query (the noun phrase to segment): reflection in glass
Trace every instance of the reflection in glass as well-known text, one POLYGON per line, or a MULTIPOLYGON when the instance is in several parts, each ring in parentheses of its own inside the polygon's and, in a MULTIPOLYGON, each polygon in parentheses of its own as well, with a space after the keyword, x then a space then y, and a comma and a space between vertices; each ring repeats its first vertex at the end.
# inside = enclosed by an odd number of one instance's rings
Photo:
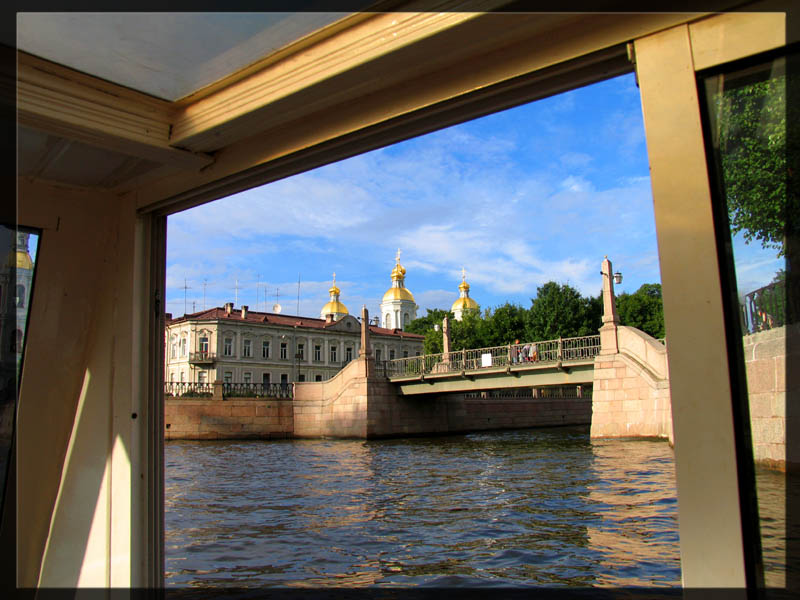
POLYGON ((24 231, 18 231, 5 226, 0 226, 0 248, 4 249, 2 266, 0 266, 0 304, 2 308, 2 315, 0 319, 0 486, 2 486, 2 496, 0 500, 0 513, 5 499, 6 481, 11 454, 20 371, 23 355, 25 335, 33 280, 38 235, 24 231))
POLYGON ((793 571, 787 563, 787 529, 793 528, 785 504, 787 490, 796 489, 795 475, 786 476, 787 467, 800 462, 788 441, 787 419, 798 402, 798 390, 787 385, 787 367, 792 359, 788 348, 797 347, 800 336, 800 305, 794 284, 797 262, 797 218, 790 206, 797 205, 791 187, 792 165, 796 163, 797 148, 787 144, 787 122, 798 118, 787 98, 786 57, 754 63, 704 77, 701 81, 706 103, 709 142, 713 150, 712 174, 728 220, 730 237, 720 243, 727 248, 739 304, 739 314, 753 456, 757 468, 756 485, 766 587, 785 587, 793 571))

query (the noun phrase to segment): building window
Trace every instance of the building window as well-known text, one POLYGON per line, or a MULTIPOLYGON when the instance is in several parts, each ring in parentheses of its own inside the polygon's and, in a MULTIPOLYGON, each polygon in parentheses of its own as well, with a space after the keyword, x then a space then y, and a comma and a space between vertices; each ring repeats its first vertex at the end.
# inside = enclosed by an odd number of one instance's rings
POLYGON ((420 352, 418 351, 416 351, 415 353, 415 357, 416 355, 417 357, 420 356, 420 352))
POLYGON ((408 313, 404 313, 403 323, 404 327, 405 329, 409 323, 410 319, 410 318, 408 313))
POLYGON ((270 352, 270 342, 268 341, 263 341, 262 344, 262 358, 269 358, 270 352))
POLYGON ((209 341, 208 337, 204 336, 199 338, 199 350, 202 355, 207 356, 209 349, 209 341))
POLYGON ((178 351, 177 341, 175 336, 171 336, 171 346, 170 355, 173 360, 177 357, 177 349, 178 351))
POLYGON ((249 384, 251 383, 252 379, 252 374, 249 372, 245 372, 243 375, 243 379, 244 383, 249 384))
POLYGON ((314 348, 314 360, 317 361, 321 361, 322 359, 321 354, 322 356, 322 346, 320 345, 315 345, 314 348))
POLYGON ((391 349, 389 353, 389 359, 391 360, 395 359, 395 350, 391 349))
POLYGON ((264 372, 266 373, 262 373, 262 383, 266 385, 270 384, 270 373, 264 372))
POLYGON ((243 340, 243 357, 247 358, 252 357, 252 340, 248 339, 243 340))
POLYGON ((172 372, 170 374, 170 382, 174 382, 175 380, 175 374, 176 373, 172 372))
POLYGON ((226 337, 224 340, 223 352, 224 356, 232 356, 232 348, 233 342, 232 338, 226 337))
POLYGON ((299 374, 298 377, 298 382, 305 382, 305 374, 299 374))
POLYGON ((320 375, 315 375, 315 381, 317 382, 321 382, 322 380, 322 376, 320 375))
POLYGON ((198 382, 204 385, 207 381, 207 375, 205 371, 199 371, 198 374, 198 382))
POLYGON ((376 361, 380 361, 381 359, 381 351, 380 349, 376 349, 375 352, 375 357, 376 361))
POLYGON ((180 341, 180 355, 182 356, 186 356, 187 354, 187 341, 186 337, 182 337, 180 341))
POLYGON ((406 350, 404 351, 403 352, 403 357, 406 358, 408 357, 408 351, 406 350))
POLYGON ((345 354, 345 358, 347 362, 352 361, 353 357, 353 350, 351 347, 347 347, 345 351, 346 355, 345 354))
POLYGON ((16 285, 16 308, 23 308, 25 305, 25 287, 22 285, 16 285))
POLYGON ((182 371, 180 373, 180 381, 181 383, 185 382, 185 373, 186 372, 182 371))
POLYGON ((389 313, 388 312, 385 316, 385 327, 390 329, 391 327, 391 317, 389 313))
POLYGON ((281 342, 280 347, 280 358, 283 359, 287 359, 288 355, 288 344, 285 342, 281 342))
POLYGON ((232 383, 232 372, 228 371, 227 371, 225 372, 224 373, 224 383, 228 384, 232 383))
POLYGON ((330 348, 330 362, 337 362, 337 346, 333 345, 330 348))
POLYGON ((298 359, 300 360, 304 360, 304 343, 298 343, 297 348, 298 359))
POLYGON ((281 374, 281 384, 288 384, 288 374, 281 374))

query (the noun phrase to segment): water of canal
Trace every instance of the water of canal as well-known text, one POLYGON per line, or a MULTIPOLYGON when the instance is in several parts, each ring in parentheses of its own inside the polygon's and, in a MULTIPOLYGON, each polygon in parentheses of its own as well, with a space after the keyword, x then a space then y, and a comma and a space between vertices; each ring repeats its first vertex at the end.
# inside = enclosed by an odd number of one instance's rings
MULTIPOLYGON (((680 567, 673 451, 665 441, 590 440, 586 428, 555 428, 380 441, 310 440, 195 442, 171 442, 166 445, 166 581, 169 586, 306 587, 363 586, 680 586, 680 567)), ((759 483, 774 497, 775 509, 767 516, 765 550, 769 582, 781 586, 781 477, 761 473, 759 483)))

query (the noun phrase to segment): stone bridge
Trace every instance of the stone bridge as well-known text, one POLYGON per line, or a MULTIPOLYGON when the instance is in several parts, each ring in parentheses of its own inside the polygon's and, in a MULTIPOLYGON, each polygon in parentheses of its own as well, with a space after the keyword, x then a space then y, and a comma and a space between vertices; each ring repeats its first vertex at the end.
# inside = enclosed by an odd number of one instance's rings
MULTIPOLYGON (((444 328, 445 353, 375 363, 370 349, 368 328, 362 328, 361 355, 329 381, 295 383, 294 412, 294 437, 348 437, 367 438, 546 425, 591 425, 591 437, 656 437, 672 439, 671 416, 666 349, 662 343, 634 328, 620 326, 614 301, 611 262, 603 260, 604 290, 604 316, 599 335, 450 352, 447 321, 444 328), (503 395, 495 392, 511 388, 531 390, 529 394, 503 395)), ((368 312, 363 308, 362 323, 368 323, 368 312)))

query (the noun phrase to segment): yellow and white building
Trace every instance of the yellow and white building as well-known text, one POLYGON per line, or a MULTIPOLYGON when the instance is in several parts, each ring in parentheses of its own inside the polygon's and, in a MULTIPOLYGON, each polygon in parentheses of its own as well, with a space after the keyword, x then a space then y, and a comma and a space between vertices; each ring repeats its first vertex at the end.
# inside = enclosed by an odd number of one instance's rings
POLYGON ((404 285, 406 270, 400 263, 400 250, 398 249, 395 266, 391 273, 392 284, 383 297, 380 307, 381 314, 383 318, 383 327, 387 329, 395 329, 402 330, 415 318, 418 307, 411 292, 404 285))
MULTIPOLYGON (((361 322, 351 315, 340 299, 340 289, 336 286, 335 281, 329 291, 331 300, 321 309, 322 319, 253 311, 246 305, 234 310, 234 303, 174 318, 168 315, 165 331, 165 382, 211 383, 218 381, 229 383, 284 383, 328 380, 359 354, 361 322)), ((371 346, 377 361, 421 355, 424 336, 370 324, 371 346)))
POLYGON ((479 311, 480 308, 477 302, 473 299, 469 297, 469 293, 470 287, 465 278, 465 272, 462 267, 462 281, 459 287, 459 297, 452 305, 450 310, 452 311, 456 320, 461 321, 465 312, 472 310, 473 311, 479 311))

